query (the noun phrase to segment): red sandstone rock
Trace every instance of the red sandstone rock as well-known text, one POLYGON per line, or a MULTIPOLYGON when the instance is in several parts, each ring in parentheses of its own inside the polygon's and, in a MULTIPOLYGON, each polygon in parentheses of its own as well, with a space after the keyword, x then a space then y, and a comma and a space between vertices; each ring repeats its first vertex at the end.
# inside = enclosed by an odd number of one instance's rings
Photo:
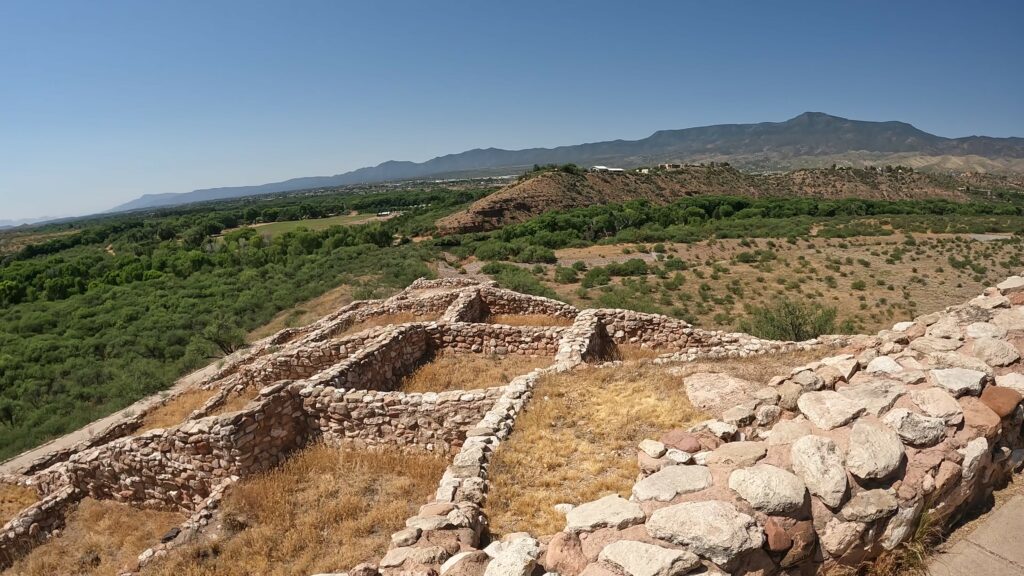
POLYGON ((1020 403, 1022 399, 1021 394, 1012 388, 992 386, 987 386, 983 391, 981 395, 981 401, 1001 418, 1004 418, 1012 413, 1020 403))
POLYGON ((701 444, 697 436, 687 431, 680 429, 674 429, 667 432, 661 437, 660 441, 668 447, 675 448, 686 452, 693 453, 701 451, 701 444))
POLYGON ((583 553, 582 545, 577 535, 572 533, 558 532, 548 544, 546 553, 543 558, 542 564, 547 571, 560 573, 564 576, 576 576, 583 571, 588 562, 583 553))
POLYGON ((777 518, 769 517, 764 526, 768 549, 773 552, 782 552, 787 550, 792 546, 793 542, 782 523, 777 518))
POLYGON ((976 431, 976 435, 980 435, 990 440, 996 436, 1000 428, 1001 422, 999 415, 990 408, 981 400, 975 397, 965 396, 958 400, 964 412, 964 426, 965 430, 970 429, 976 431))

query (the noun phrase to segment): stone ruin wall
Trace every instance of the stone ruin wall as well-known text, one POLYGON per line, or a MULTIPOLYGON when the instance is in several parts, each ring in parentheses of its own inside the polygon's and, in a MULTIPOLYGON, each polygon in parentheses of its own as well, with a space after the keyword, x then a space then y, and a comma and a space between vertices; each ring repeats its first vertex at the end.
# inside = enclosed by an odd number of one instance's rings
MULTIPOLYGON (((735 342, 727 338, 694 340, 693 334, 709 334, 679 322, 668 323, 664 317, 616 311, 578 310, 556 301, 499 290, 492 285, 446 280, 416 282, 391 300, 356 303, 304 329, 288 329, 239 356, 203 383, 224 393, 239 386, 268 386, 242 411, 220 416, 204 416, 211 407, 198 410, 182 425, 78 449, 70 458, 23 477, 44 495, 43 501, 15 518, 0 533, 0 551, 9 554, 39 540, 62 522, 67 506, 87 495, 143 506, 173 506, 191 515, 181 527, 193 531, 205 524, 227 486, 239 478, 279 464, 293 450, 315 439, 361 448, 385 446, 456 453, 440 484, 430 516, 440 510, 455 522, 411 519, 419 531, 412 546, 396 545, 395 550, 418 550, 426 542, 452 537, 430 531, 457 532, 458 549, 478 545, 486 522, 479 509, 486 494, 486 466, 495 447, 507 434, 532 393, 533 384, 545 373, 570 369, 582 362, 598 362, 614 357, 616 344, 625 341, 614 333, 627 328, 640 336, 646 327, 660 336, 643 340, 678 355, 685 340, 665 338, 669 332, 691 330, 685 345, 709 354, 742 355, 782 350, 794 343, 768 343, 760 350, 728 348, 735 342), (480 390, 408 395, 394 390, 402 377, 437 352, 552 356, 552 367, 515 378, 510 384, 480 390), (398 312, 437 313, 441 321, 374 328, 339 340, 330 337, 355 323, 354 316, 366 318, 398 312), (506 326, 476 322, 496 314, 543 314, 574 319, 573 326, 506 326)), ((148 550, 149 557, 177 544, 173 541, 148 550)))

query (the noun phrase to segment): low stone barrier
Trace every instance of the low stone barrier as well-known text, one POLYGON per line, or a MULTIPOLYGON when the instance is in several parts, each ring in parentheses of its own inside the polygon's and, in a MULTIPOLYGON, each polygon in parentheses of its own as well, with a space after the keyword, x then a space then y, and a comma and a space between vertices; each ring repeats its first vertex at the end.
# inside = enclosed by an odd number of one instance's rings
POLYGON ((426 330, 432 349, 464 353, 497 354, 497 355, 516 354, 535 356, 554 356, 558 349, 559 341, 566 328, 562 327, 508 326, 501 325, 458 322, 454 323, 427 325, 426 330))

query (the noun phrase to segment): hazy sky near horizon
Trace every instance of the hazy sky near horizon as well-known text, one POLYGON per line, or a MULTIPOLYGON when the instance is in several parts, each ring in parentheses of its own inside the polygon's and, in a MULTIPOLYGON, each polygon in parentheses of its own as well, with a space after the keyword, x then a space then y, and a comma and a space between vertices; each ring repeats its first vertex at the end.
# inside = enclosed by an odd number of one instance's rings
POLYGON ((185 192, 198 188, 258 184, 295 177, 334 174, 392 159, 420 161, 477 147, 523 148, 644 137, 657 130, 723 123, 781 121, 808 110, 867 120, 902 120, 940 136, 1024 136, 1024 2, 864 1, 844 5, 822 1, 504 2, 473 0, 443 2, 401 1, 152 1, 6 0, 0 4, 0 219, 74 215, 102 211, 146 193, 185 192))

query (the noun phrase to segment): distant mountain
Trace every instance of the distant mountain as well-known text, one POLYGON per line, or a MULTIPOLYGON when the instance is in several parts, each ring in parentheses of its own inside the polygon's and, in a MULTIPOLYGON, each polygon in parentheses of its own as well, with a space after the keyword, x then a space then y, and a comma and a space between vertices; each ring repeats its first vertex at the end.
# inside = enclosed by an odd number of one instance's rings
POLYGON ((53 217, 43 216, 45 217, 18 219, 0 219, 0 229, 12 228, 18 226, 39 223, 55 219, 53 217))
POLYGON ((269 184, 196 190, 190 193, 146 195, 117 207, 114 212, 312 188, 423 178, 491 175, 521 171, 535 164, 560 163, 630 167, 666 162, 728 161, 739 167, 760 170, 779 170, 820 166, 834 162, 858 165, 897 162, 919 168, 938 170, 1024 170, 1024 138, 997 138, 980 136, 945 138, 922 131, 909 124, 895 121, 881 122, 851 120, 817 112, 808 112, 786 121, 751 124, 728 124, 657 132, 641 140, 619 140, 549 148, 534 148, 521 150, 479 149, 437 157, 422 163, 392 161, 332 176, 298 178, 269 184))

